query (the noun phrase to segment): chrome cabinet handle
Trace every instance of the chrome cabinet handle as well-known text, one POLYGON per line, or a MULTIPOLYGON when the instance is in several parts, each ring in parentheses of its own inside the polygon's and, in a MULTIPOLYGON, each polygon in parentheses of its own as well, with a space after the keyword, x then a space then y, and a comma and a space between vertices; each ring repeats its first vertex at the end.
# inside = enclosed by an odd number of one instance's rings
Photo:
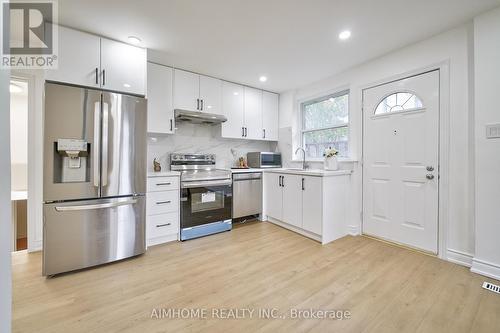
POLYGON ((434 179, 434 175, 432 174, 428 174, 427 173, 426 178, 430 180, 434 179))
POLYGON ((156 225, 157 228, 162 227, 169 226, 172 224, 170 223, 164 223, 166 224, 162 224, 156 225))
POLYGON ((70 211, 91 210, 109 208, 117 207, 121 206, 134 204, 138 202, 135 198, 131 200, 115 202, 100 204, 81 205, 75 206, 63 206, 55 207, 55 210, 59 212, 70 211))
POLYGON ((169 199, 168 201, 164 201, 156 202, 157 205, 159 205, 171 203, 171 202, 169 199))

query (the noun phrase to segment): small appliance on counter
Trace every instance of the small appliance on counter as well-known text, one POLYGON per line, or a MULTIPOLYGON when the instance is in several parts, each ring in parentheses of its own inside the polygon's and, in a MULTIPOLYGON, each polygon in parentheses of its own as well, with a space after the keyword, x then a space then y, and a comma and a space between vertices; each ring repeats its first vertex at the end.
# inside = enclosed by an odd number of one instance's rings
POLYGON ((215 168, 216 162, 214 154, 181 154, 175 153, 171 155, 171 170, 181 172, 181 191, 180 198, 181 214, 180 223, 181 227, 180 234, 180 238, 182 241, 230 230, 232 229, 232 186, 231 171, 215 168))
POLYGON ((282 168, 282 160, 281 153, 269 152, 248 152, 247 155, 248 166, 251 168, 282 168))

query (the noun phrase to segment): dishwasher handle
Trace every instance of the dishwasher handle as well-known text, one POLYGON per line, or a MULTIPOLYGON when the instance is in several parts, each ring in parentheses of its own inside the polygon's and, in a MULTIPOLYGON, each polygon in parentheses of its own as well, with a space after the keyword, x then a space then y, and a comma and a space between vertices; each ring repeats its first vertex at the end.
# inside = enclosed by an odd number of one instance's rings
POLYGON ((233 174, 233 181, 237 182, 238 181, 247 181, 258 180, 262 179, 262 173, 260 172, 258 173, 249 173, 233 174))

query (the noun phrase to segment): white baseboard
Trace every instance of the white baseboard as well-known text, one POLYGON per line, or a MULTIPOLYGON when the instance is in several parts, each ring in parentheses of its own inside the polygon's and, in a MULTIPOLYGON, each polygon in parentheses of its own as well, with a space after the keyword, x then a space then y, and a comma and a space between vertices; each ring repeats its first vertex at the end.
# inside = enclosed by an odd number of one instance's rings
POLYGON ((167 235, 165 236, 147 239, 147 247, 152 246, 153 246, 169 242, 176 241, 179 239, 177 232, 176 234, 167 235))
POLYGON ((472 264, 471 271, 475 273, 479 274, 495 279, 500 280, 500 265, 499 265, 489 262, 475 258, 472 259, 472 264))
POLYGON ((467 253, 462 251, 451 249, 447 249, 446 258, 446 260, 466 267, 470 267, 472 266, 472 262, 473 254, 467 253))
POLYGON ((359 225, 348 225, 347 228, 347 233, 352 236, 356 236, 360 235, 359 225))

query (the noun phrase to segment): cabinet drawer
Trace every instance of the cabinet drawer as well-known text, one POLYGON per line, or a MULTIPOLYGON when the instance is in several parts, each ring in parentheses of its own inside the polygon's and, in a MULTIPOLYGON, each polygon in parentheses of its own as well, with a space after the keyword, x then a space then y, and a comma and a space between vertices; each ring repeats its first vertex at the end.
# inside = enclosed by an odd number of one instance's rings
POLYGON ((179 177, 150 177, 147 181, 147 192, 156 192, 161 191, 178 190, 179 188, 179 177))
POLYGON ((179 191, 166 191, 164 192, 157 192, 147 193, 147 215, 155 215, 179 211, 179 191))
POLYGON ((177 233, 179 229, 179 212, 175 212, 171 213, 149 216, 147 218, 147 237, 148 239, 160 237, 177 233))

